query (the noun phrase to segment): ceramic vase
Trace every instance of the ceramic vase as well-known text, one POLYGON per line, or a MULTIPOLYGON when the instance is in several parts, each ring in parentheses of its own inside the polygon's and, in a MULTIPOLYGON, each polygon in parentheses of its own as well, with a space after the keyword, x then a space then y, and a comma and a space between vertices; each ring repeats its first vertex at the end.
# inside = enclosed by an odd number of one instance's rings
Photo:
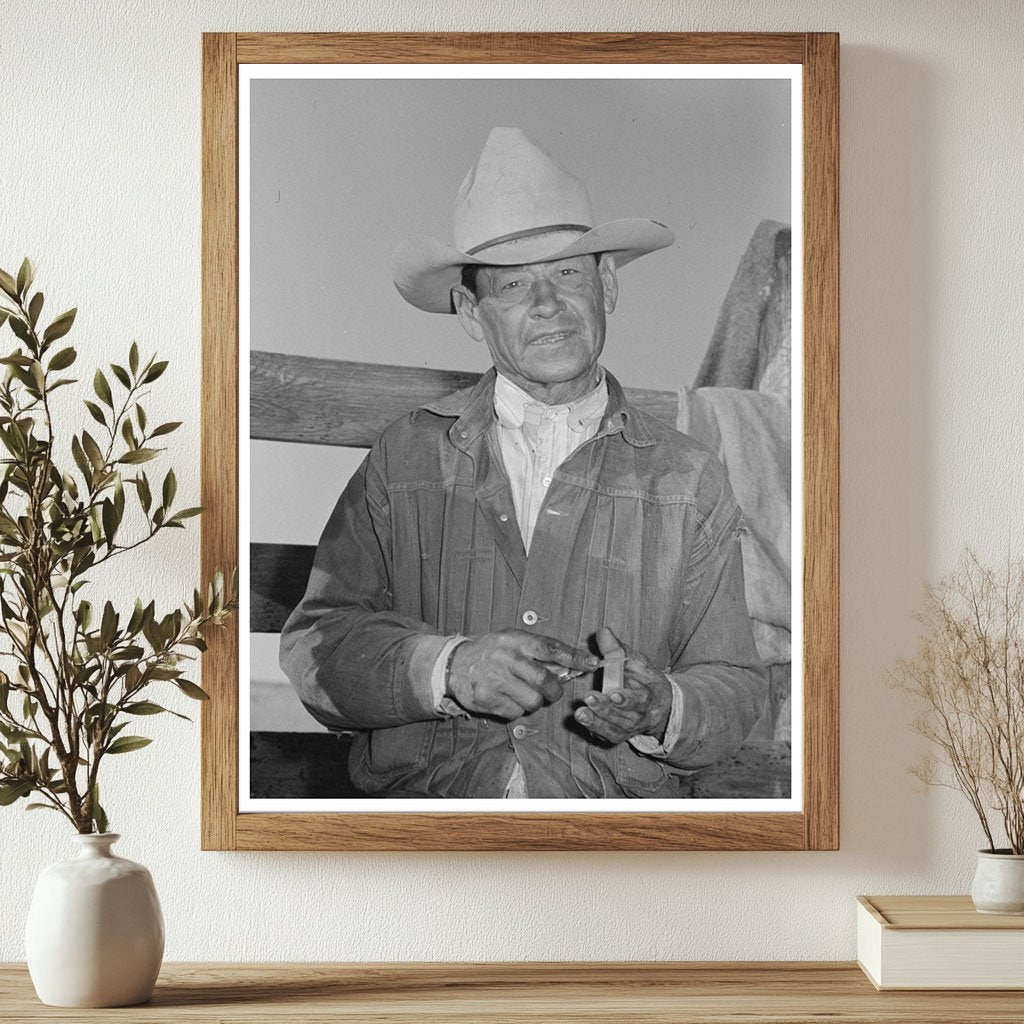
POLYGON ((979 851, 977 868, 971 891, 972 898, 976 909, 982 913, 1024 915, 1024 855, 1014 854, 1008 850, 994 851, 979 851))
POLYGON ((113 1007, 139 1004, 151 996, 162 962, 164 939, 162 914, 151 876, 145 867, 112 854, 111 847, 120 837, 112 833, 73 836, 81 848, 78 856, 45 868, 39 876, 29 911, 26 928, 26 960, 39 999, 48 1005, 70 1007, 113 1007))

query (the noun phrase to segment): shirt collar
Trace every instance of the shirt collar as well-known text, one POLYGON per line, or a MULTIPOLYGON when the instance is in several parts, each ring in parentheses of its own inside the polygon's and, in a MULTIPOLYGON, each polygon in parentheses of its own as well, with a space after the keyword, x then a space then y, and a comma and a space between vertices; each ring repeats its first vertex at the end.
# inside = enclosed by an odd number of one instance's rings
MULTIPOLYGON (((443 417, 456 419, 449 432, 452 444, 465 451, 494 423, 494 391, 497 374, 493 367, 484 373, 476 384, 425 405, 424 410, 443 417)), ((612 373, 605 371, 608 398, 604 421, 601 425, 601 433, 611 433, 621 431, 625 440, 635 447, 646 447, 655 444, 655 438, 645 424, 641 415, 628 404, 621 386, 612 373)))
POLYGON ((540 402, 500 372, 496 374, 494 393, 494 410, 500 424, 505 428, 522 429, 525 421, 536 422, 546 419, 564 420, 568 427, 575 432, 583 432, 589 424, 603 415, 608 403, 608 390, 603 367, 598 366, 598 381, 594 389, 574 402, 552 405, 540 402))

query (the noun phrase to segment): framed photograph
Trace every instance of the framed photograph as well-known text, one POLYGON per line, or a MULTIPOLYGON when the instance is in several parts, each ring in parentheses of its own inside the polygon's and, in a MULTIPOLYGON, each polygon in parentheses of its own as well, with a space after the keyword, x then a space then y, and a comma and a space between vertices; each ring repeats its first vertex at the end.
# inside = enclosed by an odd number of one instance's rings
POLYGON ((242 594, 236 631, 215 638, 203 660, 202 847, 222 850, 829 850, 838 848, 838 35, 836 34, 206 34, 203 39, 203 569, 239 564, 242 594))

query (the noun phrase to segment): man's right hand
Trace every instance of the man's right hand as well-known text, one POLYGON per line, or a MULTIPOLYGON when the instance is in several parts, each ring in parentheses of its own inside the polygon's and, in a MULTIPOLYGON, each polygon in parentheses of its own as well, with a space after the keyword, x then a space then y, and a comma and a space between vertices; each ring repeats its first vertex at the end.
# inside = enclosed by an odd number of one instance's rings
POLYGON ((561 696, 563 683, 551 670, 559 665, 569 674, 591 672, 596 669, 599 659, 587 652, 570 646, 556 639, 519 630, 509 630, 462 642, 453 653, 446 693, 468 712, 511 720, 556 700, 561 696))

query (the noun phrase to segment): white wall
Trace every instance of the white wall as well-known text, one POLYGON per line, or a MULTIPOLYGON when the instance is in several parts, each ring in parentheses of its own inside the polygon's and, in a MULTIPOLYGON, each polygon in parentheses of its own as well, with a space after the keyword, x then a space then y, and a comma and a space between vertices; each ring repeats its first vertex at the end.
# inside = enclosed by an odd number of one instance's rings
MULTIPOLYGON (((687 2, 683 0, 555 5, 538 2, 402 2, 153 3, 8 0, 0 40, 0 267, 32 253, 53 305, 82 307, 74 336, 84 363, 116 358, 134 337, 174 359, 149 412, 188 421, 171 446, 184 496, 198 492, 199 260, 199 33, 203 30, 839 30, 842 34, 842 851, 816 854, 202 854, 198 848, 198 734, 183 723, 157 721, 158 743, 111 766, 106 798, 125 854, 150 865, 164 902, 170 959, 664 959, 850 958, 854 950, 853 896, 861 892, 966 892, 978 836, 963 805, 939 790, 922 795, 903 769, 920 747, 905 725, 907 713, 886 684, 886 670, 913 642, 910 616, 923 582, 952 565, 967 542, 991 559, 1021 548, 1024 290, 1019 284, 1022 238, 1021 19, 1017 2, 687 2)), ((0 810, 0 959, 22 958, 21 929, 35 872, 72 846, 57 818, 18 810, 0 810)), ((127 601, 139 585, 167 604, 190 592, 197 569, 196 529, 150 550, 112 590, 127 601)))

